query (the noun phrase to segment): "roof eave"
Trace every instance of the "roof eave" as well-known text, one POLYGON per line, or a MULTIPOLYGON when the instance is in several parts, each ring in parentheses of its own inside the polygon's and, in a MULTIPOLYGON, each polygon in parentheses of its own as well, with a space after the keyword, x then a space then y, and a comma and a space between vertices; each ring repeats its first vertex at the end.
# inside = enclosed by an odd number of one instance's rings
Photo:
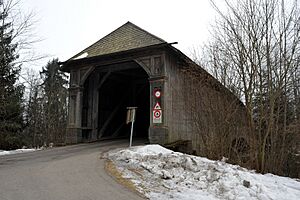
POLYGON ((165 42, 163 43, 157 44, 149 46, 122 51, 113 53, 90 57, 73 60, 68 60, 63 62, 59 62, 59 65, 61 65, 61 70, 65 72, 70 72, 71 68, 77 65, 87 64, 92 63, 103 60, 107 59, 111 59, 115 57, 119 57, 122 56, 126 57, 126 55, 130 55, 137 52, 141 52, 147 50, 162 48, 168 46, 172 46, 170 45, 175 43, 169 43, 165 42))

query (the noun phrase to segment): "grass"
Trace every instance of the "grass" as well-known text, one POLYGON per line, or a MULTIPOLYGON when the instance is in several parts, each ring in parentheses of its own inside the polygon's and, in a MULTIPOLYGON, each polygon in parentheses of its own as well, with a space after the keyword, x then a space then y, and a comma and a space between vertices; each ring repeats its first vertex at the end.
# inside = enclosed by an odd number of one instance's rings
POLYGON ((105 169, 111 176, 115 178, 116 181, 124 186, 135 193, 144 198, 145 198, 145 196, 139 192, 133 182, 129 179, 123 178, 122 173, 119 171, 118 170, 115 165, 111 160, 107 160, 105 164, 105 169))

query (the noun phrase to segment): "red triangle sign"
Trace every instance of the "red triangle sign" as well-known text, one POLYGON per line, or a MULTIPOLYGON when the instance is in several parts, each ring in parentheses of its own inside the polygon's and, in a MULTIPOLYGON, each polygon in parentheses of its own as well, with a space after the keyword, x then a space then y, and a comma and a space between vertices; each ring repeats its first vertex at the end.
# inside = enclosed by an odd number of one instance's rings
POLYGON ((160 110, 161 108, 160 104, 158 103, 160 102, 157 102, 154 107, 154 110, 160 110))

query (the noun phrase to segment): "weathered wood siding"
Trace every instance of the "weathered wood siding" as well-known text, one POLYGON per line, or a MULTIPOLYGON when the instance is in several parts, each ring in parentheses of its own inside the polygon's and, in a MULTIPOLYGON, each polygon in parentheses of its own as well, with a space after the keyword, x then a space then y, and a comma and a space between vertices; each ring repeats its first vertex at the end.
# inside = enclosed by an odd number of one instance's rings
POLYGON ((245 109, 241 102, 228 90, 204 70, 195 64, 184 62, 168 53, 166 57, 166 69, 167 81, 165 85, 165 98, 166 106, 165 117, 165 124, 168 128, 169 143, 181 140, 190 140, 192 143, 192 151, 198 154, 213 157, 217 157, 221 155, 225 156, 227 155, 232 157, 234 152, 235 140, 239 140, 243 137, 247 143, 247 121, 245 109), (210 150, 212 152, 220 152, 215 155, 209 155, 210 150))
POLYGON ((184 77, 181 73, 180 69, 176 61, 170 54, 166 54, 166 73, 167 79, 164 90, 165 91, 165 124, 169 130, 169 143, 173 142, 177 140, 192 140, 192 131, 191 120, 187 118, 189 118, 189 114, 190 112, 188 106, 186 105, 186 101, 184 91, 186 89, 184 85, 184 77))

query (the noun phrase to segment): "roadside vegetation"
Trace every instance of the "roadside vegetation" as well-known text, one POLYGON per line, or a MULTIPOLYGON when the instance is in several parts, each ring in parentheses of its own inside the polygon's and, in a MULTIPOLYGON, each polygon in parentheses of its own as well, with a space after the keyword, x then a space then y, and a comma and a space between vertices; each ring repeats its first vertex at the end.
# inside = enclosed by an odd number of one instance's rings
MULTIPOLYGON (((298 0, 287 1, 283 0, 251 0, 237 1, 225 0, 223 4, 212 0, 211 3, 218 15, 211 31, 212 36, 201 52, 194 51, 194 60, 208 71, 243 102, 247 115, 247 136, 242 140, 233 141, 228 145, 239 146, 236 152, 238 157, 243 157, 246 149, 249 157, 240 164, 253 168, 263 173, 269 172, 287 176, 300 177, 300 102, 300 6, 298 0)), ((221 144, 215 136, 211 143, 205 144, 208 152, 202 152, 205 156, 210 151, 215 152, 214 147, 222 147, 227 144, 221 144)), ((234 130, 234 123, 216 123, 216 126, 221 126, 222 130, 234 130)), ((230 116, 230 113, 220 112, 221 116, 230 116)), ((203 113, 195 113, 197 117, 203 113)), ((203 137, 211 138, 211 134, 203 137)), ((218 153, 218 157, 225 156, 218 153)), ((234 159, 228 155, 229 160, 234 159)), ((232 114, 236 111, 232 109, 232 114)), ((225 131, 222 136, 226 135, 225 131)))
POLYGON ((41 58, 40 56, 35 56, 31 50, 34 43, 40 41, 35 39, 32 28, 33 28, 35 21, 33 13, 25 14, 20 12, 20 2, 15 0, 4 0, 0 2, 0 100, 0 149, 5 150, 10 150, 20 148, 24 146, 35 147, 52 143, 64 143, 64 137, 66 124, 67 110, 67 91, 66 87, 67 81, 67 77, 59 70, 58 59, 51 60, 42 70, 39 74, 33 71, 28 71, 26 75, 22 75, 22 65, 25 63, 30 63, 41 58))

